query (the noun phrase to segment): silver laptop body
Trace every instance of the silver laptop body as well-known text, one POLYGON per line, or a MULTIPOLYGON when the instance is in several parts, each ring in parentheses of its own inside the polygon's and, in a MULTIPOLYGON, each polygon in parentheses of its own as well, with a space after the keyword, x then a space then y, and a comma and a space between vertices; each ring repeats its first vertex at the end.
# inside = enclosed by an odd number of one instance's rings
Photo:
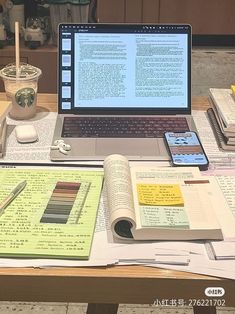
MULTIPOLYGON (((125 135, 119 136, 119 131, 104 137, 95 132, 91 135, 70 135, 69 129, 73 130, 73 117, 91 118, 102 117, 112 121, 113 118, 127 118, 141 121, 147 118, 164 117, 168 119, 180 117, 187 118, 188 129, 180 131, 196 130, 191 114, 191 29, 190 25, 102 24, 60 24, 58 50, 59 54, 58 75, 58 117, 56 123, 53 142, 60 139, 71 146, 71 150, 63 154, 58 150, 51 150, 50 159, 55 161, 70 160, 102 160, 108 155, 115 153, 123 154, 131 160, 168 160, 169 158, 162 136, 156 137, 152 134, 129 137, 125 135), (71 123, 65 128, 64 119, 71 123)), ((90 134, 89 125, 88 132, 90 134)))

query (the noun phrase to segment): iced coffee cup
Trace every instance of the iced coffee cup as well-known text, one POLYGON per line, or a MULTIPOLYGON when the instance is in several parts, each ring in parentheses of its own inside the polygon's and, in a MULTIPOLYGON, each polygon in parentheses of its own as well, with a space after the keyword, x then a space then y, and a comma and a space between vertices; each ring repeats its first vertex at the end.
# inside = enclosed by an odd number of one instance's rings
POLYGON ((12 108, 9 114, 11 118, 21 120, 32 118, 36 114, 37 94, 38 80, 41 75, 41 71, 39 68, 32 66, 28 64, 21 64, 16 74, 16 64, 9 64, 3 68, 0 72, 0 77, 3 79, 7 98, 12 101, 12 108))

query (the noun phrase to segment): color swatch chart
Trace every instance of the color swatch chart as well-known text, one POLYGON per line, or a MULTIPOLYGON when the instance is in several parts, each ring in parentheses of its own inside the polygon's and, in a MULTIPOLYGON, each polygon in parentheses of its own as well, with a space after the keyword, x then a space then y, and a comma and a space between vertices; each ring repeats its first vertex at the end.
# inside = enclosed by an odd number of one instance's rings
POLYGON ((49 223, 66 224, 67 222, 75 201, 77 197, 78 192, 81 186, 81 183, 69 182, 57 182, 46 208, 41 218, 40 223, 49 223))

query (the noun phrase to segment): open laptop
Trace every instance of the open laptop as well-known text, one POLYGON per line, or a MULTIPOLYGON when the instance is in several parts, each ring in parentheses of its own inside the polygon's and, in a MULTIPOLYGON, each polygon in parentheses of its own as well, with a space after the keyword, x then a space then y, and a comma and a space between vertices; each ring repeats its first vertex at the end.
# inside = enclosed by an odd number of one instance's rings
POLYGON ((72 147, 65 155, 58 150, 51 150, 51 160, 102 160, 108 155, 115 153, 123 154, 131 160, 169 160, 163 139, 163 132, 168 131, 182 132, 195 129, 191 114, 191 25, 127 24, 60 24, 58 49, 59 53, 58 76, 58 114, 53 141, 62 139, 72 147))

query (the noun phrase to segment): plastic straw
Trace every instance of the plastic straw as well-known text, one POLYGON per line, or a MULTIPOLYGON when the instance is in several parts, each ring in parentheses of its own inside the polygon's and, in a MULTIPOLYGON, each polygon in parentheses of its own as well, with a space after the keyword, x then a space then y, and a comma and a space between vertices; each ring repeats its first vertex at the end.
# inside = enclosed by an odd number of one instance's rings
POLYGON ((15 54, 16 70, 16 76, 19 76, 20 66, 20 59, 19 42, 19 22, 16 21, 15 24, 15 54))

